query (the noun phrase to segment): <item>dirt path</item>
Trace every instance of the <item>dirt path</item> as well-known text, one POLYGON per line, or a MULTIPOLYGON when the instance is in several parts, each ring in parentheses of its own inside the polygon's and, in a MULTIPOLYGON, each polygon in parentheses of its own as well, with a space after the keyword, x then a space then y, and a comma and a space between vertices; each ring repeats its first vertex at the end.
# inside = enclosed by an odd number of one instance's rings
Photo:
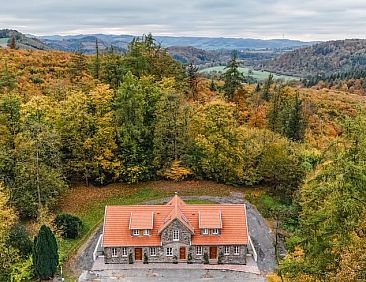
MULTIPOLYGON (((262 274, 265 274, 273 271, 276 267, 275 256, 272 233, 267 225, 265 219, 260 214, 257 209, 244 199, 241 193, 231 192, 230 196, 226 197, 204 196, 191 196, 181 197, 185 200, 207 200, 224 204, 246 204, 247 208, 247 213, 249 232, 258 255, 258 266, 262 274)), ((102 232, 102 225, 85 244, 82 252, 79 252, 79 254, 74 261, 73 266, 74 271, 79 274, 83 270, 89 270, 92 268, 93 262, 92 256, 99 237, 102 232)), ((170 198, 163 199, 145 202, 144 204, 160 204, 168 201, 170 198)))

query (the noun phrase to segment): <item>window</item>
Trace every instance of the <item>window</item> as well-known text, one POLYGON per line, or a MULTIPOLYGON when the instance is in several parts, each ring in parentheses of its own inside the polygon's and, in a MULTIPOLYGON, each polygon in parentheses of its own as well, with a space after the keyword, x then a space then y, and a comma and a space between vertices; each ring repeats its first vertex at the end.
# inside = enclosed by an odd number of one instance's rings
POLYGON ((239 255, 240 251, 240 250, 239 246, 235 246, 234 250, 234 254, 237 255, 239 255))
POLYGON ((128 248, 124 247, 122 249, 122 256, 126 257, 127 255, 127 249, 128 248))
POLYGON ((112 248, 112 257, 117 257, 118 256, 117 253, 117 248, 112 248))
POLYGON ((156 256, 156 249, 157 248, 154 247, 150 248, 150 256, 156 256))
POLYGON ((202 255, 202 246, 197 246, 196 249, 196 255, 202 255))
POLYGON ((172 256, 173 254, 173 249, 171 247, 167 247, 169 248, 166 248, 166 256, 172 256))
POLYGON ((173 241, 179 241, 179 230, 175 229, 173 232, 173 241))
POLYGON ((132 231, 133 236, 139 236, 139 230, 135 229, 133 229, 133 233, 132 231))
POLYGON ((224 249, 224 255, 229 255, 230 253, 230 247, 229 246, 225 246, 224 249))
POLYGON ((145 236, 149 236, 150 234, 150 230, 149 229, 145 229, 143 235, 145 236))
POLYGON ((219 234, 219 230, 216 228, 212 230, 212 234, 214 235, 218 235, 219 234))
POLYGON ((208 235, 209 233, 208 229, 206 228, 202 230, 202 234, 204 235, 208 235))

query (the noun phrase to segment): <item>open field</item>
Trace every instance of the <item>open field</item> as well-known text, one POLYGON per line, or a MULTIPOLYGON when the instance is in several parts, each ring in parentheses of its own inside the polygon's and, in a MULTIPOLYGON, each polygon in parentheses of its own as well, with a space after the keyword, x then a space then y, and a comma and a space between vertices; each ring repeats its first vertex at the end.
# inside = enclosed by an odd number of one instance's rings
POLYGON ((0 38, 0 47, 5 48, 7 47, 7 45, 9 38, 0 38))
MULTIPOLYGON (((250 68, 244 67, 238 67, 239 71, 243 73, 246 76, 248 76, 248 73, 251 69, 252 73, 251 76, 256 79, 261 81, 267 79, 270 73, 271 72, 264 71, 260 71, 254 70, 250 68)), ((224 72, 226 67, 224 66, 217 66, 213 67, 207 68, 200 70, 201 73, 206 73, 215 72, 222 73, 224 72)), ((293 80, 298 80, 298 78, 296 77, 281 75, 273 74, 275 80, 281 79, 286 81, 293 80)))

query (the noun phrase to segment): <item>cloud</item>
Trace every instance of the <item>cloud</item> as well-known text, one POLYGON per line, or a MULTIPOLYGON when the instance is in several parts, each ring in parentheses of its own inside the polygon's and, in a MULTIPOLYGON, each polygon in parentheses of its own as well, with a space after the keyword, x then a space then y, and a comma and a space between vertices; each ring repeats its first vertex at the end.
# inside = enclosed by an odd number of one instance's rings
POLYGON ((365 38, 366 14, 366 0, 304 0, 300 1, 280 0, 187 0, 183 1, 173 0, 102 0, 67 0, 57 1, 39 0, 35 1, 27 0, 18 0, 2 3, 0 13, 0 28, 13 28, 25 33, 31 33, 39 35, 54 34, 101 33, 128 34, 139 35, 150 32, 157 35, 196 36, 250 37, 261 38, 278 38, 284 36, 292 39, 317 40, 340 39, 354 37, 365 38))

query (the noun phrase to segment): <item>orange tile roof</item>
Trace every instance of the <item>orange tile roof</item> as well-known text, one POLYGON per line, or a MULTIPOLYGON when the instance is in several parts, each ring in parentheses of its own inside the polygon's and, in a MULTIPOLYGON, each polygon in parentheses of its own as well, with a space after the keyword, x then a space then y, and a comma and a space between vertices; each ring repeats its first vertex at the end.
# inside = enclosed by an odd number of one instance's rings
POLYGON ((222 228, 221 211, 199 211, 199 228, 202 229, 208 228, 209 229, 218 228, 218 229, 222 228))
POLYGON ((195 205, 186 204, 176 195, 172 200, 165 205, 143 205, 121 206, 107 206, 105 210, 103 245, 105 247, 132 246, 159 246, 161 245, 159 232, 167 226, 167 222, 172 222, 171 218, 176 218, 182 222, 188 229, 192 231, 192 245, 211 245, 248 244, 246 213, 245 205, 241 204, 195 205), (131 232, 129 229, 131 214, 153 214, 153 226, 149 236, 131 236, 131 232), (201 235, 200 232, 193 232, 200 229, 199 222, 199 213, 207 215, 213 214, 214 219, 221 211, 221 217, 222 227, 220 235, 201 235))
POLYGON ((130 219, 129 229, 136 229, 140 230, 145 229, 153 229, 153 212, 140 211, 138 212, 131 212, 130 219))

